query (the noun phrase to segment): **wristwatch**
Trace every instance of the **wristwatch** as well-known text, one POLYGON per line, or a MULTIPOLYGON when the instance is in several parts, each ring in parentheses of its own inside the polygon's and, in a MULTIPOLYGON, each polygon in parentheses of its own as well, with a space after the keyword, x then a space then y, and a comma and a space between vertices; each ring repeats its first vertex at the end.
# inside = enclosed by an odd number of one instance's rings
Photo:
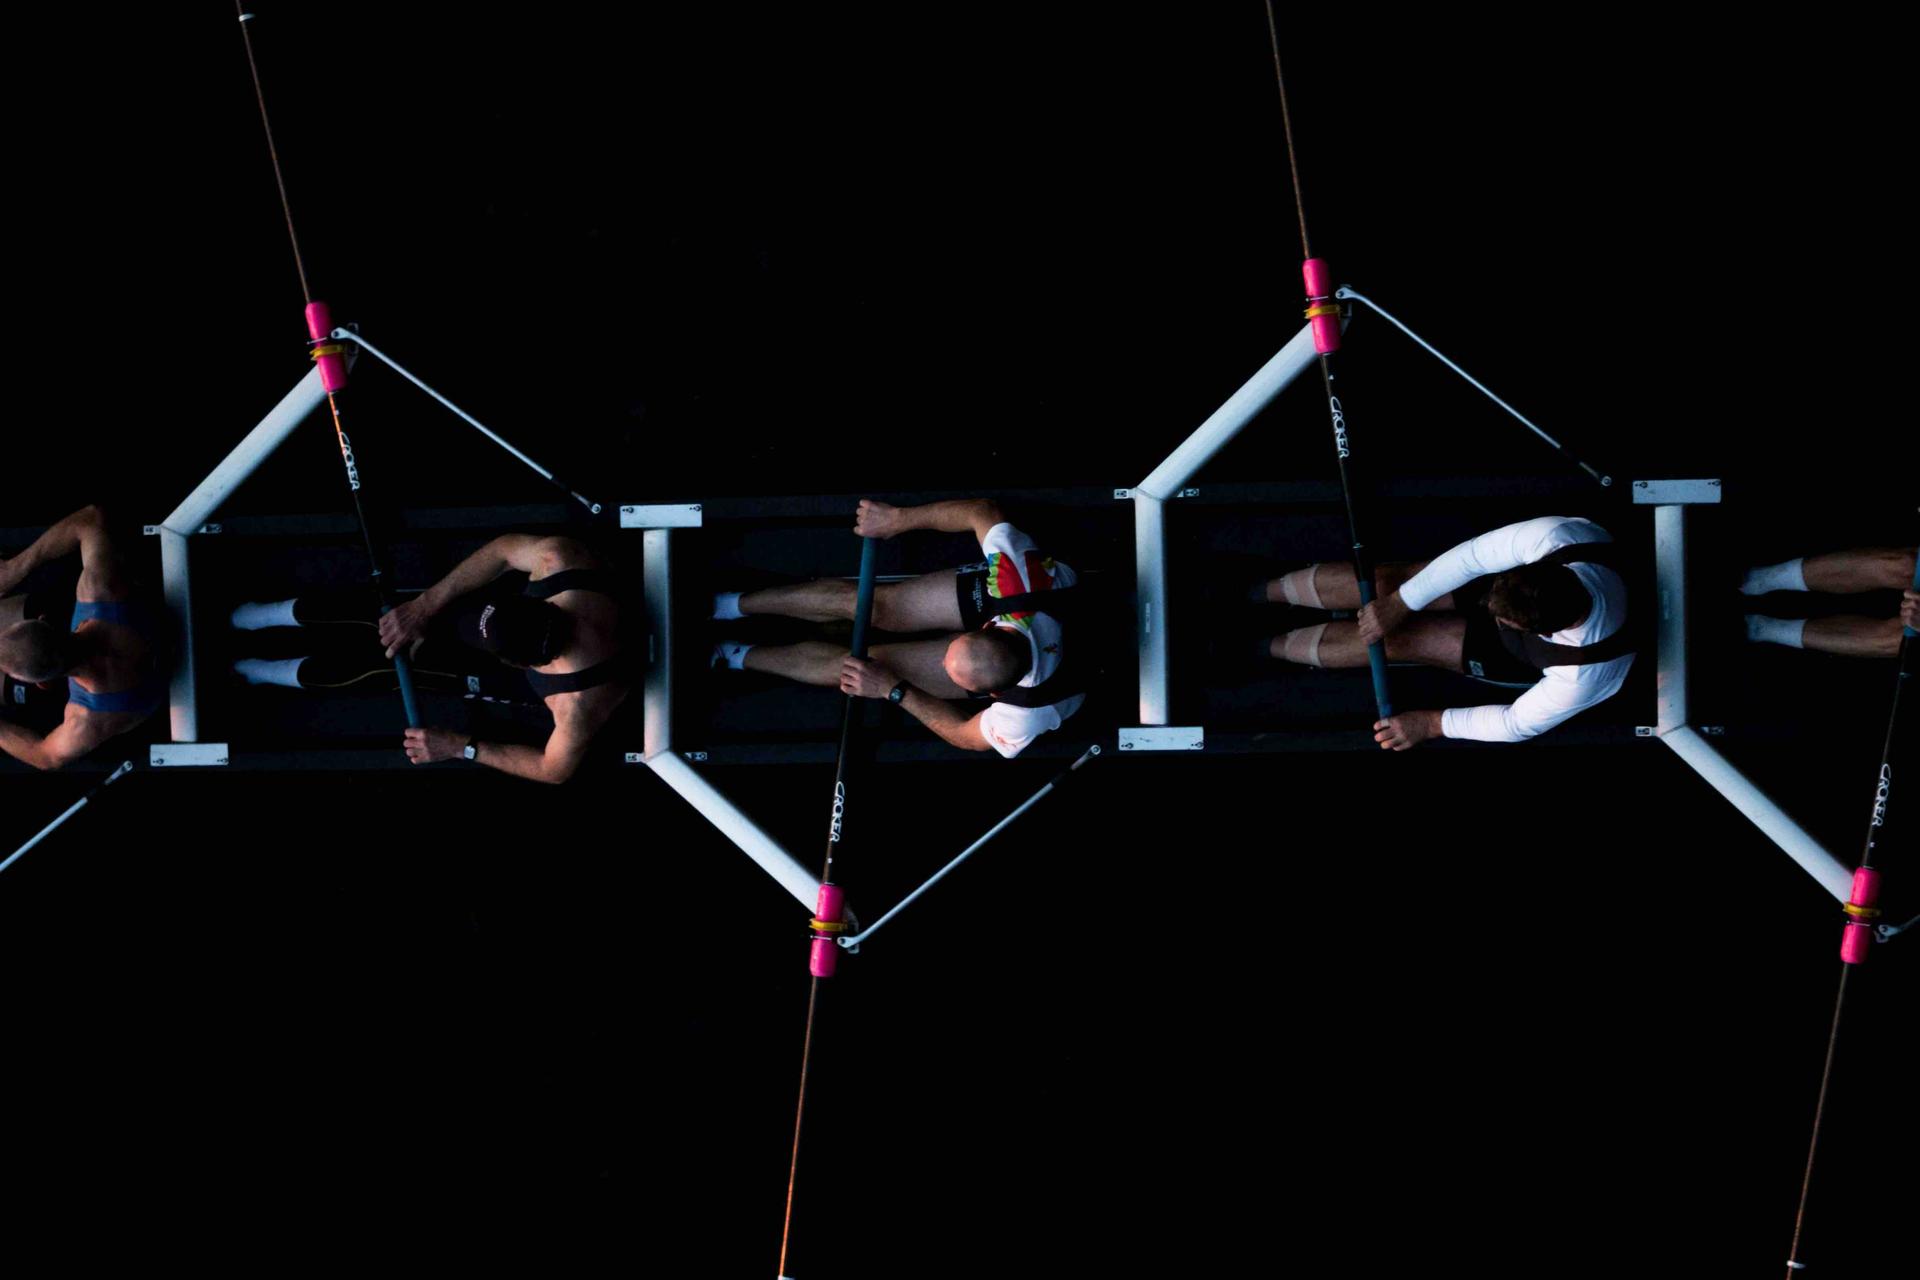
POLYGON ((894 686, 887 696, 889 703, 900 704, 903 700, 906 693, 911 686, 909 682, 903 680, 894 686))
POLYGON ((462 754, 464 759, 468 761, 477 761, 477 740, 470 739, 469 743, 464 748, 462 754))

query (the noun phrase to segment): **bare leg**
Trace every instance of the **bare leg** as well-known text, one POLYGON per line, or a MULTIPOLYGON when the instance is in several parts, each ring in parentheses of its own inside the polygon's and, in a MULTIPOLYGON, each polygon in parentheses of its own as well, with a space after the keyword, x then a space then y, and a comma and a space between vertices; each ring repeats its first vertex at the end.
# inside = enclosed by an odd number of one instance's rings
MULTIPOLYGON (((955 588, 955 571, 946 570, 876 587, 872 625, 884 630, 902 633, 927 630, 956 630, 963 625, 955 588)), ((782 586, 742 594, 738 605, 744 615, 775 615, 820 622, 853 619, 857 600, 857 584, 849 580, 820 579, 809 582, 782 586)))
MULTIPOLYGON (((1266 599, 1272 603, 1297 603, 1330 610, 1354 610, 1360 607, 1359 590, 1351 567, 1344 563, 1326 562, 1309 566, 1272 580, 1266 585, 1266 599)), ((1375 595, 1382 597, 1396 590, 1427 565, 1424 561, 1381 564, 1375 567, 1375 595)), ((1454 604, 1450 594, 1438 599, 1427 607, 1429 611, 1450 611, 1454 604)))
MULTIPOLYGON (((786 645, 761 645, 750 648, 744 658, 745 669, 760 671, 812 685, 839 688, 843 663, 850 652, 844 647, 823 642, 812 641, 786 645)), ((946 675, 942 661, 952 637, 873 646, 870 657, 891 669, 923 691, 941 698, 964 699, 970 696, 946 675)))
POLYGON ((1862 548, 1835 552, 1805 558, 1802 563, 1802 572, 1809 591, 1836 594, 1848 594, 1879 590, 1899 590, 1911 587, 1916 555, 1915 548, 1862 548))
POLYGON ((819 641, 809 641, 788 645, 757 645, 748 650, 743 659, 744 669, 764 672, 811 685, 831 687, 839 687, 842 664, 848 653, 846 648, 819 641))
POLYGON ((768 614, 812 621, 829 621, 852 618, 856 599, 856 585, 852 582, 836 579, 820 579, 809 582, 778 586, 742 594, 739 604, 742 614, 768 614))
POLYGON ((1802 634, 1802 648, 1836 655, 1856 657, 1893 657, 1898 656, 1903 628, 1900 619, 1875 619, 1858 616, 1836 616, 1806 620, 1802 634))
MULTIPOLYGON (((1456 615, 1415 614, 1406 624, 1385 639, 1388 660, 1417 662, 1456 672, 1464 670, 1463 655, 1466 621, 1456 615)), ((1367 647, 1359 639, 1358 625, 1348 621, 1327 622, 1318 639, 1317 665, 1329 668, 1356 668, 1368 665, 1367 647)), ((1270 654, 1280 660, 1301 660, 1299 640, 1293 643, 1294 657, 1288 657, 1288 637, 1301 635, 1301 631, 1274 638, 1270 643, 1270 654)))

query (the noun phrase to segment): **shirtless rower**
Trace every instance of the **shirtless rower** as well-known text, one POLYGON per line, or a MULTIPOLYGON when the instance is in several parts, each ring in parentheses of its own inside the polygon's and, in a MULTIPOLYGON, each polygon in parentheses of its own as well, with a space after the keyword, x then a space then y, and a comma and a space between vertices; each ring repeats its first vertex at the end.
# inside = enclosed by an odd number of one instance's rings
POLYGON ((23 685, 44 687, 64 677, 69 692, 61 724, 46 734, 0 719, 0 748, 16 759, 42 770, 58 769, 82 757, 107 740, 137 727, 166 701, 170 628, 162 608, 141 594, 99 506, 88 506, 56 523, 20 554, 0 562, 0 671, 23 685), (49 621, 41 604, 16 591, 35 569, 78 551, 81 562, 70 618, 49 621))
MULTIPOLYGON (((543 747, 481 740, 468 733, 436 727, 407 728, 404 749, 415 764, 463 758, 521 778, 559 784, 574 776, 591 743, 630 693, 632 676, 619 633, 620 607, 615 576, 584 545, 564 537, 505 534, 485 544, 426 591, 378 618, 378 639, 388 659, 405 647, 411 657, 425 644, 446 654, 456 639, 523 673, 511 680, 513 694, 538 698, 553 715, 554 727, 543 747), (484 589, 510 570, 529 574, 525 589, 517 595, 487 594, 484 589)), ((239 605, 231 621, 242 630, 372 620, 365 614, 349 619, 331 602, 292 599, 239 605)), ((235 668, 251 682, 306 688, 331 687, 326 656, 284 660, 244 659, 235 668)), ((424 659, 415 667, 422 686, 431 687, 433 672, 420 670, 421 665, 458 666, 462 663, 424 659)))

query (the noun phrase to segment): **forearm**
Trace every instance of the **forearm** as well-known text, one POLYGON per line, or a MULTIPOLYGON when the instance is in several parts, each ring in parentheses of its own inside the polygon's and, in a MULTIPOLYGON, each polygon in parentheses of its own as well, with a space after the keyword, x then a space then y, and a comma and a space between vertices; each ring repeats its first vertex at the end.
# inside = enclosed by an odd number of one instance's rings
POLYGON ((521 777, 532 783, 554 783, 562 780, 547 774, 547 756, 537 747, 525 747, 519 743, 482 743, 474 740, 474 764, 483 764, 488 768, 521 777))
POLYGON ((998 507, 990 500, 982 499, 953 500, 897 509, 904 522, 903 530, 929 530, 951 533, 971 532, 982 524, 998 523, 998 507))
POLYGON ((419 597, 420 604, 431 614, 438 614, 455 600, 485 586, 501 576, 508 567, 508 560, 502 546, 503 539, 497 538, 475 551, 419 597))
POLYGON ((977 732, 969 733, 968 729, 973 717, 966 715, 951 702, 933 696, 910 686, 901 701, 901 707, 947 743, 964 750, 985 750, 990 748, 977 732))

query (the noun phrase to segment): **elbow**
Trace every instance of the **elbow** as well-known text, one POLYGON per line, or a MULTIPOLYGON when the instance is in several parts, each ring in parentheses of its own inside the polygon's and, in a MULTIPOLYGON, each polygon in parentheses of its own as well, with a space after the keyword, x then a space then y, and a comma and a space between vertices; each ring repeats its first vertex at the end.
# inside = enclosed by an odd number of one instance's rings
POLYGON ((544 784, 556 786, 566 783, 578 772, 580 761, 576 757, 563 760, 545 763, 536 776, 536 780, 544 784))
POLYGON ((1552 725, 1543 726, 1536 724, 1518 723, 1510 719, 1505 723, 1509 742, 1521 742, 1530 740, 1537 737, 1552 725))

